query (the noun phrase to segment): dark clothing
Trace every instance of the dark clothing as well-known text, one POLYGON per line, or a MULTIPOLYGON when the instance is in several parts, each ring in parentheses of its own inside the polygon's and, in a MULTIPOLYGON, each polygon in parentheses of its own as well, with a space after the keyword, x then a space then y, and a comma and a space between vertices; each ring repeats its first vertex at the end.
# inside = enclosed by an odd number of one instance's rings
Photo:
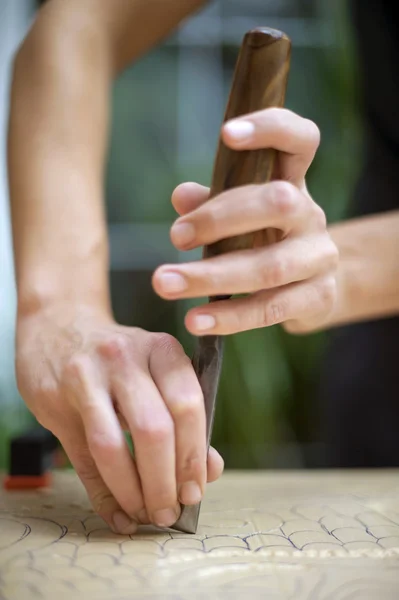
MULTIPOLYGON (((397 355, 399 344, 399 317, 342 327, 332 332, 321 375, 320 401, 330 467, 399 467, 399 362, 397 355)), ((350 217, 371 214, 399 208, 399 6, 391 0, 350 0, 351 16, 357 40, 358 62, 360 70, 365 149, 364 165, 353 199, 350 217)))

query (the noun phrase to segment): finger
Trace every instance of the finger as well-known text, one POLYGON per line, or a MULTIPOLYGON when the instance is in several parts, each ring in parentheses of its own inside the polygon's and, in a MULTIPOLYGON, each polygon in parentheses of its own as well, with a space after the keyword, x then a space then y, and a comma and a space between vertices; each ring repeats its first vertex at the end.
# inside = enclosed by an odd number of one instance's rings
POLYGON ((197 208, 202 204, 209 199, 209 188, 193 182, 187 182, 176 187, 172 195, 172 204, 178 214, 182 216, 197 208))
POLYGON ((124 511, 131 517, 137 519, 140 512, 144 507, 144 503, 138 474, 109 395, 104 386, 97 368, 88 356, 77 356, 69 362, 66 372, 67 392, 74 400, 84 426, 87 445, 102 478, 108 488, 124 511))
POLYGON ((176 220, 171 230, 171 239, 176 248, 183 250, 187 250, 206 245, 234 236, 272 228, 281 230, 285 235, 324 230, 326 226, 326 219, 323 211, 309 196, 287 182, 276 181, 263 185, 251 185, 226 191, 205 203, 190 213, 176 220))
POLYGON ((312 280, 294 284, 272 291, 264 291, 258 292, 248 297, 216 302, 189 311, 186 316, 185 323, 189 332, 195 335, 226 335, 264 327, 268 327, 280 323, 293 321, 298 324, 305 323, 307 327, 315 327, 319 322, 324 321, 333 309, 336 301, 336 286, 335 277, 329 275, 312 280))
POLYGON ((108 525, 115 533, 124 534, 135 534, 138 524, 136 520, 132 519, 120 506, 111 492, 104 482, 94 461, 87 444, 83 427, 81 420, 77 420, 68 424, 64 422, 62 430, 57 435, 76 472, 84 486, 94 510, 108 525))
POLYGON ((153 347, 150 357, 150 371, 154 381, 158 388, 174 421, 176 452, 176 476, 179 501, 186 505, 198 504, 202 498, 206 482, 207 455, 206 440, 206 425, 204 401, 200 385, 191 363, 180 344, 171 336, 163 335, 153 347))
POLYGON ((330 237, 326 234, 316 234, 310 236, 289 238, 271 246, 229 253, 212 258, 184 264, 160 267, 154 280, 154 286, 158 294, 166 299, 229 295, 256 292, 263 289, 271 289, 318 276, 335 268, 338 261, 338 252, 330 237), (173 292, 170 285, 173 279, 181 281, 180 291, 173 292), (168 284, 165 291, 165 282, 168 284))
POLYGON ((236 150, 245 150, 265 148, 273 148, 285 154, 279 164, 280 170, 278 177, 291 182, 295 185, 301 185, 305 177, 307 171, 313 160, 320 142, 320 132, 317 126, 311 121, 301 117, 286 109, 278 108, 268 108, 227 122, 222 129, 222 137, 226 145, 236 150))
POLYGON ((118 369, 113 370, 111 383, 113 395, 117 400, 119 408, 128 424, 132 437, 137 468, 139 473, 144 499, 145 507, 150 520, 155 524, 162 527, 169 527, 175 523, 179 515, 179 506, 177 498, 175 446, 173 421, 157 388, 152 380, 145 364, 132 368, 132 360, 122 354, 119 363, 118 369))
POLYGON ((224 468, 224 463, 223 459, 219 453, 212 447, 209 448, 207 463, 207 482, 211 483, 217 480, 222 475, 224 468))

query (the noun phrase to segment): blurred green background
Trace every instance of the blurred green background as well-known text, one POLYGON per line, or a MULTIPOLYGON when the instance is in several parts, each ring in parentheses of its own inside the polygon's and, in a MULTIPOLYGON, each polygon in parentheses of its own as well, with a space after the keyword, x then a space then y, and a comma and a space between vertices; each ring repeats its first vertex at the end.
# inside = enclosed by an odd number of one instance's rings
MULTIPOLYGON (((169 198, 175 186, 186 179, 209 185, 218 136, 240 43, 245 32, 252 27, 263 25, 281 29, 291 37, 293 44, 292 65, 286 106, 294 111, 315 121, 321 129, 322 144, 308 177, 308 189, 326 212, 330 223, 344 217, 359 165, 360 130, 357 115, 354 49, 345 0, 225 0, 213 3, 182 26, 176 34, 122 74, 113 89, 113 122, 106 187, 112 266, 110 277, 115 315, 118 321, 156 331, 166 331, 176 336, 191 355, 195 341, 184 329, 183 318, 190 302, 168 303, 157 298, 151 288, 151 274, 160 263, 188 260, 173 249, 169 239, 169 228, 175 217, 169 198)), ((325 335, 289 336, 278 327, 227 337, 225 360, 218 401, 213 442, 225 458, 227 467, 246 468, 290 468, 323 466, 323 443, 315 394, 325 335)), ((15 417, 6 419, 0 432, 1 442, 0 460, 4 463, 7 436, 25 421, 26 412, 18 409, 15 417)), ((190 253, 188 258, 197 257, 199 253, 190 253)))

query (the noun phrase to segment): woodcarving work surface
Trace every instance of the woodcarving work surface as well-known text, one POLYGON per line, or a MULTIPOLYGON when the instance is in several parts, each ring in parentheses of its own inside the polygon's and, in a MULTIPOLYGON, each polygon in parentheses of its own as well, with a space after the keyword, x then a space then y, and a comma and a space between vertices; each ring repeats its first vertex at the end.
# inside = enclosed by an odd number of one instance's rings
POLYGON ((53 489, 42 492, 0 492, 0 596, 1 600, 50 599, 104 599, 121 600, 133 598, 183 600, 246 598, 312 600, 397 600, 399 596, 399 473, 395 471, 376 473, 226 473, 219 482, 208 487, 197 534, 190 535, 145 528, 136 536, 119 536, 112 534, 90 509, 82 486, 73 473, 56 473, 53 489))

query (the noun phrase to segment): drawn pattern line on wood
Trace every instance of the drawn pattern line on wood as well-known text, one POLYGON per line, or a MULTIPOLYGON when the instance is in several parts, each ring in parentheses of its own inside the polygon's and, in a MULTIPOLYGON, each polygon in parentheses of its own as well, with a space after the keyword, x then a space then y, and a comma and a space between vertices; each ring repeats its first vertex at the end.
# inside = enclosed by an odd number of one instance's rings
POLYGON ((209 487, 203 506, 198 534, 190 535, 144 528, 135 536, 118 536, 109 531, 101 520, 91 511, 82 486, 73 474, 57 474, 54 490, 43 493, 0 493, 0 598, 7 600, 26 599, 73 598, 122 600, 126 597, 200 599, 212 592, 212 598, 240 598, 245 590, 250 590, 252 597, 291 598, 298 600, 346 600, 350 598, 397 598, 399 583, 399 473, 365 474, 259 474, 227 473, 220 482, 209 487))

